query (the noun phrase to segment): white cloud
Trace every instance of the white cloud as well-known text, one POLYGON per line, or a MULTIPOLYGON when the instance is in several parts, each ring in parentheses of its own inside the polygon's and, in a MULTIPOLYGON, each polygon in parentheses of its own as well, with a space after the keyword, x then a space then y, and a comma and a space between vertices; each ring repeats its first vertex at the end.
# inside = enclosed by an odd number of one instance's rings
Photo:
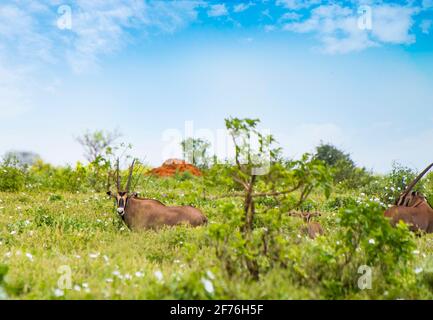
POLYGON ((228 15, 228 11, 225 5, 226 4, 214 4, 216 5, 211 5, 208 11, 208 16, 211 17, 217 17, 224 16, 228 15))
POLYGON ((264 28, 265 32, 271 32, 276 30, 276 27, 273 25, 265 25, 264 28))
POLYGON ((373 15, 373 25, 372 32, 375 38, 384 43, 403 44, 409 44, 415 42, 415 36, 409 33, 414 22, 413 15, 417 13, 419 9, 393 5, 374 6, 372 11, 373 15))
POLYGON ((263 16, 271 20, 273 19, 272 15, 270 14, 270 10, 268 9, 266 9, 261 12, 262 16, 263 16))
POLYGON ((429 34, 431 29, 433 25, 433 20, 427 19, 425 19, 421 21, 420 25, 421 31, 425 34, 429 34))
POLYGON ((166 33, 172 33, 186 26, 197 18, 197 9, 205 3, 201 1, 183 1, 171 2, 157 1, 153 2, 133 1, 122 1, 114 0, 97 2, 81 1, 77 3, 80 7, 73 16, 73 26, 71 30, 74 36, 67 39, 73 43, 67 54, 68 60, 76 71, 80 72, 97 63, 98 56, 115 52, 132 41, 129 32, 133 30, 138 30, 144 35, 151 30, 166 33))
POLYGON ((292 20, 299 20, 302 16, 301 14, 294 12, 287 12, 281 16, 279 20, 281 22, 292 20))
POLYGON ((0 59, 0 98, 1 96, 0 105, 0 119, 10 118, 21 114, 30 108, 31 100, 27 93, 28 86, 32 83, 28 77, 27 72, 25 69, 17 67, 6 67, 4 63, 2 63, 2 59, 0 59))
POLYGON ((252 2, 248 2, 250 3, 240 3, 234 6, 233 9, 234 12, 237 13, 243 12, 250 8, 250 7, 256 5, 252 2))
MULTIPOLYGON (((28 7, 9 4, 0 5, 0 38, 1 44, 0 46, 1 54, 11 56, 14 60, 20 57, 27 59, 37 59, 46 62, 52 62, 55 60, 52 53, 53 46, 51 41, 47 36, 43 34, 41 24, 34 15, 36 10, 34 5, 28 7)), ((46 7, 42 6, 37 12, 45 12, 46 7)))
POLYGON ((6 5, 0 5, 0 50, 7 52, 12 52, 13 58, 21 58, 25 60, 36 59, 41 62, 60 62, 66 60, 75 72, 82 72, 98 65, 99 58, 117 51, 128 45, 132 40, 131 32, 139 38, 152 32, 157 33, 172 33, 186 26, 197 19, 198 9, 207 5, 203 0, 168 1, 118 0, 93 1, 76 0, 71 7, 72 13, 72 28, 68 30, 59 30, 56 25, 58 6, 64 4, 59 1, 52 1, 49 6, 45 1, 19 2, 6 5))
POLYGON ((396 44, 409 44, 415 42, 415 36, 410 32, 413 24, 413 16, 419 11, 415 8, 393 5, 386 5, 376 6, 372 8, 372 30, 364 30, 360 28, 357 14, 354 9, 334 4, 330 5, 323 5, 313 9, 310 16, 305 20, 283 24, 283 30, 299 33, 311 33, 316 34, 322 45, 321 49, 325 52, 331 54, 352 52, 387 43, 396 44))
POLYGON ((316 5, 321 3, 321 0, 277 0, 276 3, 277 6, 283 6, 283 7, 288 9, 297 10, 312 7, 310 6, 316 5))

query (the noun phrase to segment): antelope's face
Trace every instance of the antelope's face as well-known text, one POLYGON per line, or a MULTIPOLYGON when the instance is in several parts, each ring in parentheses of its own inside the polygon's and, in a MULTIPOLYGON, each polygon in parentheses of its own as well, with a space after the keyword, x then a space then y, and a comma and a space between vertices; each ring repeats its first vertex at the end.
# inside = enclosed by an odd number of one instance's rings
POLYGON ((107 192, 107 195, 115 199, 116 201, 117 211, 119 215, 123 216, 125 213, 126 206, 129 199, 137 195, 136 193, 130 194, 129 194, 126 192, 118 192, 117 194, 113 194, 111 191, 107 192))

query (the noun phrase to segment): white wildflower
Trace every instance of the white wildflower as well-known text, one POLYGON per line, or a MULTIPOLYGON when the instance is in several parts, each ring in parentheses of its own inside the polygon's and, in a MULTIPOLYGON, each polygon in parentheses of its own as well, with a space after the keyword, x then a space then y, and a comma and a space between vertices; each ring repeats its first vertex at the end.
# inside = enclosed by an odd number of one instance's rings
POLYGON ((202 278, 201 281, 204 286, 205 290, 209 293, 212 294, 214 293, 214 287, 211 281, 205 278, 202 278))
POLYGON ((162 272, 158 270, 159 271, 155 271, 154 274, 158 281, 163 281, 163 276, 162 272))
POLYGON ((58 288, 56 288, 53 292, 56 297, 59 297, 64 296, 64 291, 58 288))
POLYGON ((374 245, 376 243, 374 239, 370 239, 369 242, 369 244, 374 245))
POLYGON ((209 279, 214 280, 215 278, 214 274, 210 271, 208 270, 206 273, 209 278, 209 279))
POLYGON ((28 253, 26 253, 26 257, 31 261, 33 261, 33 257, 32 254, 28 253))
POLYGON ((424 271, 423 268, 419 267, 420 268, 417 268, 414 270, 416 274, 419 274, 423 272, 424 271))
POLYGON ((81 290, 81 287, 79 285, 75 285, 73 289, 78 292, 82 291, 81 290))
POLYGON ((135 276, 141 278, 145 275, 141 272, 139 271, 135 273, 135 276))

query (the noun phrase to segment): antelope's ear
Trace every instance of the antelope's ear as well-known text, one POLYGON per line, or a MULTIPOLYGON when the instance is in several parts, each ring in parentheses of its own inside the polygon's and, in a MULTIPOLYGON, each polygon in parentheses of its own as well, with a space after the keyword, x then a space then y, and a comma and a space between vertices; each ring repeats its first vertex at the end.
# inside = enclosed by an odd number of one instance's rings
POLYGON ((106 194, 111 197, 112 196, 112 192, 110 191, 109 190, 106 194))

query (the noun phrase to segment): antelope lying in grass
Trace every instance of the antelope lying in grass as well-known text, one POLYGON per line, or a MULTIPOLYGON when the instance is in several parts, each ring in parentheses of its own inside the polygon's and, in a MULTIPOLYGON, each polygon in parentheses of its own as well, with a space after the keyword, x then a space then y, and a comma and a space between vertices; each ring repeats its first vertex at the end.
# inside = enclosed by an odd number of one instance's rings
POLYGON ((317 222, 313 222, 312 223, 311 218, 315 216, 320 216, 320 213, 316 213, 304 212, 300 213, 294 212, 290 212, 289 215, 293 216, 302 217, 306 225, 302 228, 302 232, 308 235, 311 239, 315 239, 319 236, 324 234, 324 231, 321 225, 317 222))
MULTIPOLYGON (((113 194, 110 190, 110 183, 108 183, 108 188, 107 195, 116 199, 117 211, 125 223, 131 230, 154 229, 164 226, 170 226, 186 224, 196 227, 207 223, 207 219, 200 210, 190 206, 177 206, 169 207, 157 200, 141 198, 134 192, 130 193, 131 180, 134 166, 134 161, 129 169, 129 174, 126 186, 125 191, 121 191, 119 165, 117 162, 116 174, 117 182, 117 194, 113 194)), ((110 182, 110 174, 108 180, 110 182)))
POLYGON ((390 221, 394 226, 401 221, 405 222, 409 226, 410 230, 415 232, 420 231, 428 233, 433 233, 433 210, 423 195, 418 192, 413 191, 414 187, 421 179, 433 166, 432 164, 424 170, 406 189, 395 202, 395 205, 387 210, 384 215, 392 220, 390 221))

